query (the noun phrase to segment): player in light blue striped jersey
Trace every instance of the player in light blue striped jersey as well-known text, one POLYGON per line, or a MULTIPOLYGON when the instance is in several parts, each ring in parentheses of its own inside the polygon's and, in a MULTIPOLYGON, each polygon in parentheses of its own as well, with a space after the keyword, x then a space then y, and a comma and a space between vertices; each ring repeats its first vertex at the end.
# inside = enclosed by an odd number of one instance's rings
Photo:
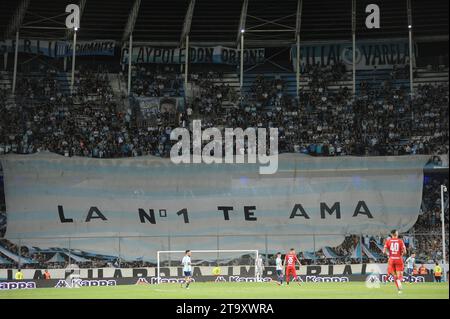
POLYGON ((407 267, 406 268, 407 275, 411 276, 413 273, 414 268, 415 264, 415 253, 414 253, 409 257, 407 258, 405 262, 407 267))
MULTIPOLYGON (((185 279, 186 289, 189 289, 189 286, 191 281, 192 275, 191 256, 191 252, 190 250, 186 250, 185 253, 185 255, 182 260, 183 270, 184 275, 185 279)), ((183 283, 182 282, 181 287, 183 287, 183 283)))
POLYGON ((281 252, 278 252, 276 255, 276 272, 278 280, 277 283, 278 285, 282 285, 283 281, 283 262, 281 258, 281 252))

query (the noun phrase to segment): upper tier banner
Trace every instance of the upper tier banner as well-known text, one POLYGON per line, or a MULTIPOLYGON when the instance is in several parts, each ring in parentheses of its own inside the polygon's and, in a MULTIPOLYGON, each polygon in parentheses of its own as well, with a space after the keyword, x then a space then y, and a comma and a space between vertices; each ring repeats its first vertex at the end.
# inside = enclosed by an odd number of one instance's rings
MULTIPOLYGON (((371 70, 375 68, 382 69, 391 68, 395 65, 404 65, 409 63, 409 44, 407 39, 398 39, 396 40, 362 41, 356 41, 356 52, 355 54, 356 68, 362 70, 367 69, 371 70)), ((344 63, 348 69, 352 68, 352 41, 335 41, 333 42, 302 42, 300 48, 300 65, 319 65, 324 66, 336 64, 338 62, 344 63)), ((296 70, 296 45, 292 45, 291 54, 294 67, 296 70)))
MULTIPOLYGON (((70 41, 50 41, 30 39, 19 39, 18 51, 21 53, 26 53, 30 54, 43 55, 54 58, 65 57, 71 57, 72 53, 73 43, 70 41)), ((116 42, 113 40, 92 40, 88 41, 77 41, 76 48, 76 56, 113 56, 115 52, 114 53, 116 42)), ((6 40, 4 41, 0 41, 0 54, 7 53, 15 53, 15 40, 6 40)))
MULTIPOLYGON (((156 47, 149 46, 142 45, 138 46, 134 46, 132 52, 132 63, 144 63, 167 64, 184 64, 186 57, 186 48, 180 48, 156 47)), ((212 64, 210 63, 219 64, 238 65, 240 62, 240 51, 236 49, 220 46, 216 46, 212 47, 189 47, 189 62, 191 63, 212 64)), ((265 58, 265 48, 253 48, 244 50, 244 65, 250 65, 263 63, 265 58)), ((127 46, 122 49, 122 56, 121 60, 123 64, 128 63, 129 50, 127 46)))

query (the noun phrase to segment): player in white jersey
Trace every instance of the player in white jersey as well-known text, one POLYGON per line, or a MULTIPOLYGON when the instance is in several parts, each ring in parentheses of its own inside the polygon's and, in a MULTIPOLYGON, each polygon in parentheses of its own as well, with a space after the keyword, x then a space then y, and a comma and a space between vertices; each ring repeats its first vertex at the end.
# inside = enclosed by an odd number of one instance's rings
MULTIPOLYGON (((190 250, 186 250, 185 253, 185 255, 182 260, 183 270, 184 275, 185 279, 186 289, 189 289, 189 285, 191 281, 192 275, 191 257, 191 253, 192 254, 190 250)), ((183 287, 183 283, 182 282, 181 287, 183 287)))
POLYGON ((258 282, 261 281, 261 277, 262 279, 264 269, 265 269, 262 257, 259 255, 256 261, 256 267, 255 271, 256 279, 258 282))
POLYGON ((279 252, 277 252, 276 257, 276 272, 278 281, 277 282, 278 285, 282 285, 283 281, 283 262, 281 258, 281 253, 279 252))
POLYGON ((406 259, 406 264, 407 272, 406 270, 407 275, 411 276, 413 273, 414 268, 415 264, 415 258, 416 256, 414 252, 411 256, 406 259))

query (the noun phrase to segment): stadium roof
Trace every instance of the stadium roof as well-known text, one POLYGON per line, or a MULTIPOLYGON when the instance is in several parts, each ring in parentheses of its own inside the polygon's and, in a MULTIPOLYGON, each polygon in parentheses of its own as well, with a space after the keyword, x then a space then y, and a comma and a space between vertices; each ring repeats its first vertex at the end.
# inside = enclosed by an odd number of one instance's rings
MULTIPOLYGON (((294 42, 298 16, 300 16, 300 36, 302 41, 320 40, 351 39, 352 0, 175 0, 79 0, 81 12, 79 39, 111 39, 121 41, 126 39, 131 32, 135 41, 175 45, 181 42, 184 34, 189 34, 191 43, 236 44, 240 28, 245 27, 246 45, 265 45, 269 46, 284 45, 294 42), (301 1, 301 16, 296 14, 301 1)), ((72 0, 1 0, 0 5, 0 39, 13 38, 18 27, 21 37, 44 39, 61 39, 69 36, 64 24, 65 18, 65 8, 68 3, 79 3, 72 0)), ((365 6, 374 1, 368 0, 356 0, 356 38, 408 37, 407 0, 376 0, 381 10, 381 29, 364 29, 365 6)), ((427 38, 441 36, 448 40, 448 0, 412 0, 412 10, 413 31, 416 38, 427 38)))

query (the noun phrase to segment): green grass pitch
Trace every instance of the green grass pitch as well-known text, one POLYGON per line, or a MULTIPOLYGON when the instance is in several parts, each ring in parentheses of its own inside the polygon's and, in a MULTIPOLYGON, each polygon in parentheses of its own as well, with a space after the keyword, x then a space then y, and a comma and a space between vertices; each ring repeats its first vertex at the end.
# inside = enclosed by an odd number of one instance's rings
POLYGON ((344 283, 304 283, 300 286, 296 284, 278 286, 274 283, 231 283, 199 282, 191 284, 190 289, 181 288, 179 284, 139 285, 104 287, 83 287, 75 289, 59 288, 41 288, 30 290, 0 291, 0 299, 92 299, 248 299, 263 299, 276 298, 287 299, 291 298, 296 299, 449 299, 449 283, 408 283, 404 284, 403 294, 399 295, 393 283, 381 284, 379 288, 367 288, 364 282, 344 283))

